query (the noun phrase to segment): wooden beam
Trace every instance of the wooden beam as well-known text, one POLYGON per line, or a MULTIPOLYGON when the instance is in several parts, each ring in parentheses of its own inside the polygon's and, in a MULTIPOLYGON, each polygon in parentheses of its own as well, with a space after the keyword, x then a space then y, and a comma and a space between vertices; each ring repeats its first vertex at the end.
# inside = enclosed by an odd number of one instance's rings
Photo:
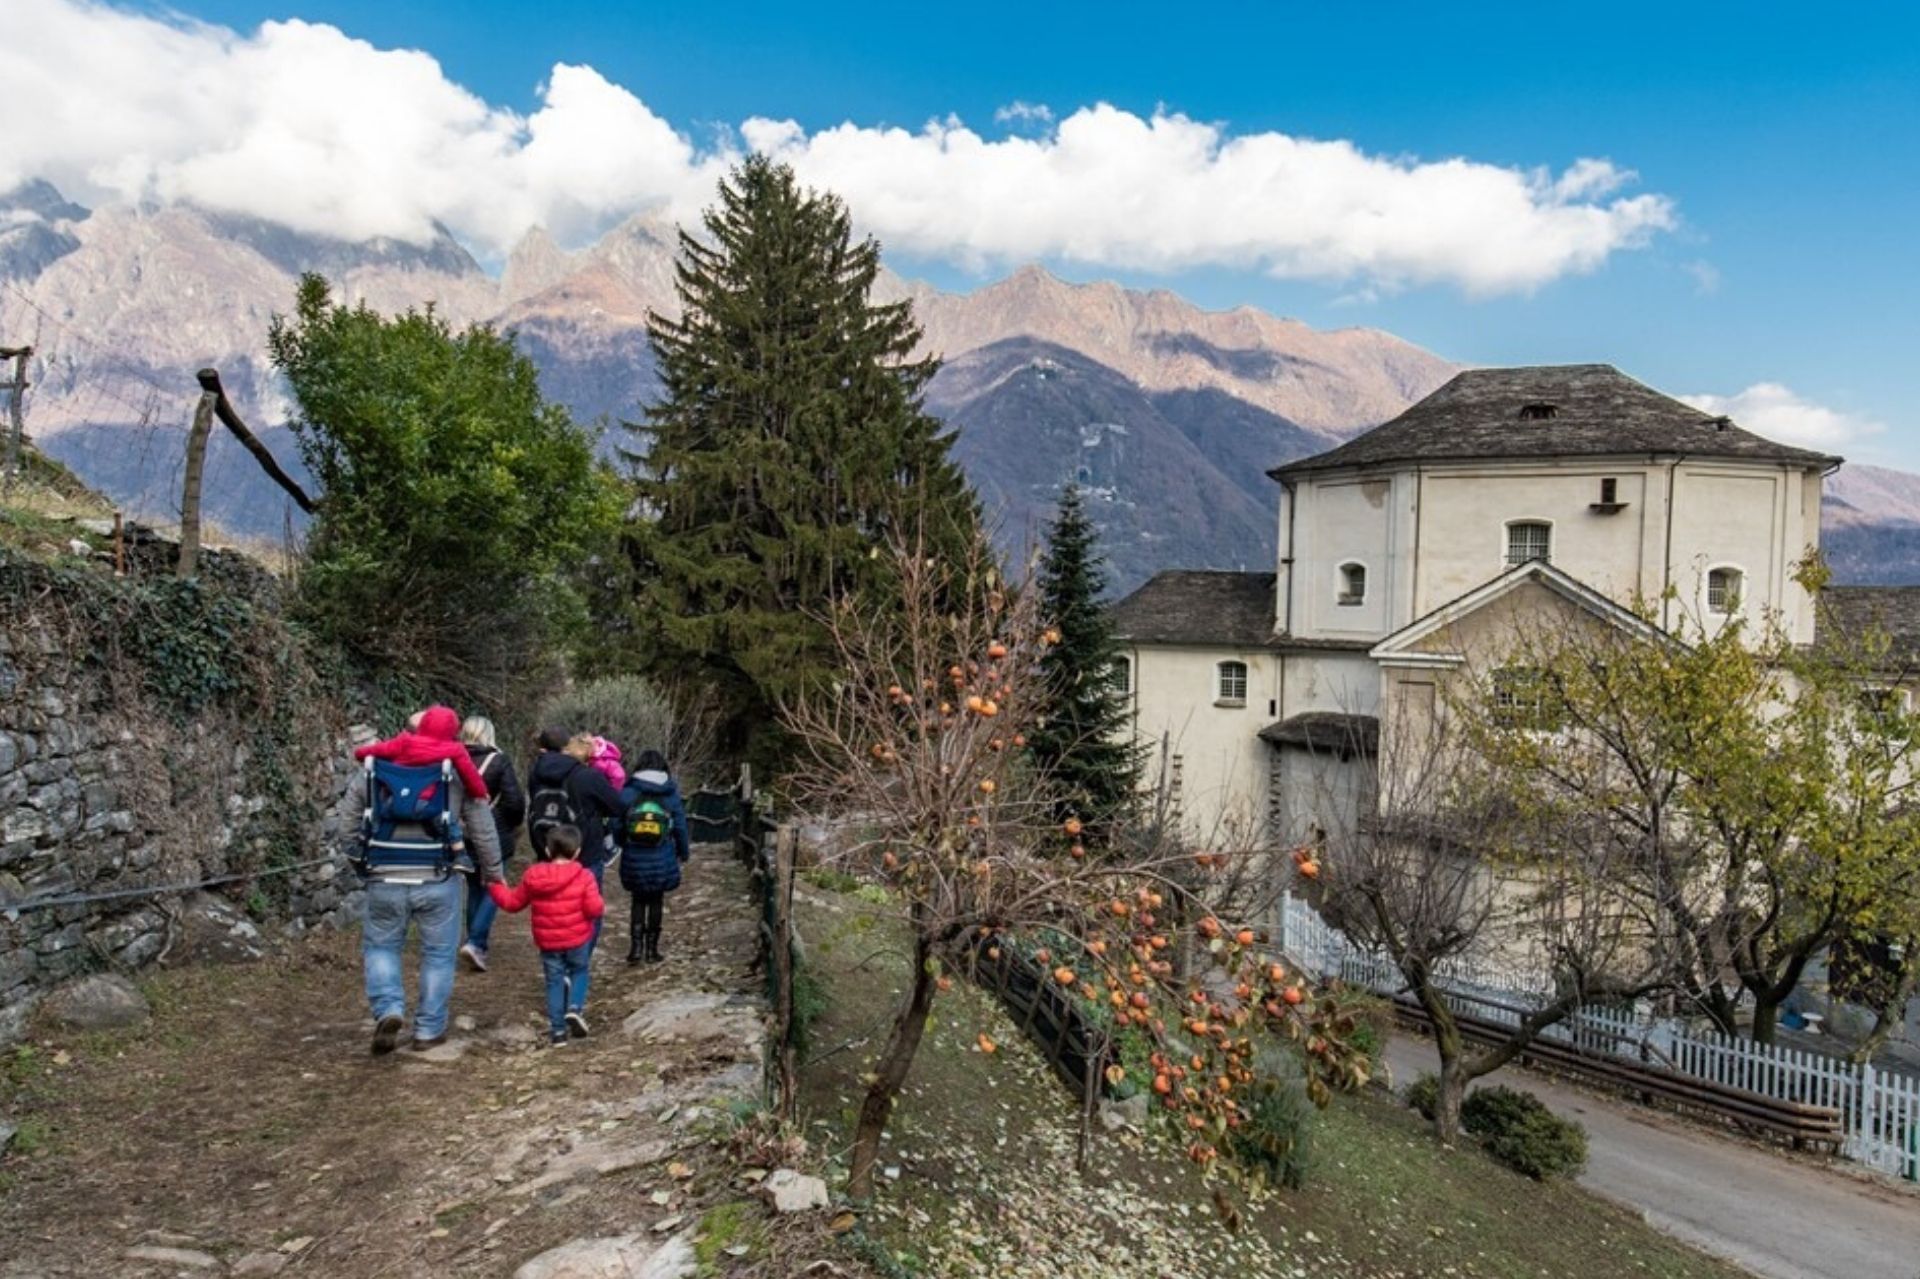
POLYGON ((0 359, 10 359, 14 361, 13 377, 7 385, 10 392, 9 414, 10 426, 5 463, 5 484, 10 489, 21 468, 21 456, 24 438, 23 405, 24 393, 28 386, 26 375, 27 362, 35 348, 29 346, 0 348, 0 359))
POLYGON ((223 389, 217 370, 203 367, 196 375, 204 393, 210 393, 215 397, 214 412, 220 421, 253 455, 266 474, 285 490, 303 511, 310 514, 314 509, 313 501, 299 484, 281 468, 269 449, 252 433, 233 408, 223 389))
POLYGON ((177 573, 182 580, 195 576, 201 529, 201 498, 205 455, 218 397, 215 391, 203 390, 196 407, 188 438, 182 495, 181 536, 177 573))

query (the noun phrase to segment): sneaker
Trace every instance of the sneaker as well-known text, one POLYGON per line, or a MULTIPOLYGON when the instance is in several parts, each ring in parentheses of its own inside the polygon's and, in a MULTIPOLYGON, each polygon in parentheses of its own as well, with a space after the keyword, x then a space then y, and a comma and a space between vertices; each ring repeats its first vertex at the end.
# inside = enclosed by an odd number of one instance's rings
POLYGON ((568 1011, 565 1018, 569 1032, 573 1038, 586 1038, 589 1032, 589 1028, 583 1012, 579 1010, 568 1011))
POLYGON ((462 945, 459 952, 474 971, 483 973, 489 970, 485 950, 470 943, 462 945))
POLYGON ((447 1042, 447 1035, 443 1033, 437 1036, 423 1038, 416 1035, 411 1041, 409 1047, 413 1052, 423 1052, 428 1051, 447 1042))
POLYGON ((389 1015, 378 1019, 370 1051, 375 1055, 383 1055, 391 1053, 396 1047, 399 1035, 404 1025, 404 1019, 398 1015, 389 1015))
POLYGON ((550 1034, 549 1041, 549 1047, 554 1048, 566 1046, 569 1041, 568 1035, 563 1032, 550 1034))

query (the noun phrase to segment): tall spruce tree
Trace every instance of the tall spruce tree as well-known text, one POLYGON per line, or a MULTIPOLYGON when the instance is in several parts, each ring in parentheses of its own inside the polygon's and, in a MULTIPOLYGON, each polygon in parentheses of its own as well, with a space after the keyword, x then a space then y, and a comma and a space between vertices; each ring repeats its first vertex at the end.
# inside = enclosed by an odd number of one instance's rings
POLYGON ((930 555, 960 554, 979 524, 975 498, 949 453, 950 437, 922 407, 923 391, 939 363, 912 355, 922 335, 907 303, 875 304, 870 296, 881 261, 877 241, 853 239, 847 209, 837 197, 801 189, 791 169, 754 155, 722 181, 718 203, 704 215, 705 236, 681 235, 677 274, 680 317, 650 316, 649 331, 664 389, 640 430, 648 438, 638 474, 640 513, 629 538, 636 573, 634 624, 647 673, 717 700, 723 750, 777 771, 789 748, 776 716, 779 702, 830 680, 836 666, 820 616, 842 601, 883 617, 894 591, 887 543, 902 538, 921 540, 930 555))
POLYGON ((1059 632, 1059 642, 1048 650, 1042 668, 1048 704, 1042 722, 1030 738, 1032 754, 1053 779, 1066 805, 1102 833, 1124 819, 1134 803, 1141 754, 1130 738, 1124 658, 1101 598, 1106 586, 1104 560, 1097 546, 1097 530, 1087 515, 1081 490, 1071 483, 1063 490, 1038 573, 1042 612, 1059 632))

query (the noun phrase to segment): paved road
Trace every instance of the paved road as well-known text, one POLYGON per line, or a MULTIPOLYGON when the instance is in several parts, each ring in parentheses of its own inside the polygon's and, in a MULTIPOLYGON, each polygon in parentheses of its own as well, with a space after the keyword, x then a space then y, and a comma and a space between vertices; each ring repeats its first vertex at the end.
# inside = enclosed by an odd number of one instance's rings
MULTIPOLYGON (((1595 1096, 1520 1069, 1498 1071, 1493 1080, 1534 1093, 1558 1112, 1579 1118, 1589 1132, 1589 1164, 1580 1184, 1641 1213, 1654 1227, 1770 1279, 1920 1279, 1920 1195, 1887 1187, 1737 1141, 1625 1103, 1595 1096)), ((1391 1042, 1386 1055, 1395 1082, 1403 1083, 1437 1066, 1429 1043, 1404 1035, 1391 1042)))

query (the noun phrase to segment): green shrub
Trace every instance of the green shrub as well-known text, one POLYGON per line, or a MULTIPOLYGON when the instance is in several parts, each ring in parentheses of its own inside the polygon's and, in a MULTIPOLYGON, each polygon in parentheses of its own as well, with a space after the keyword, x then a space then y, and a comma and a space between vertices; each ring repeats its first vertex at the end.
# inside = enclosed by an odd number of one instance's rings
POLYGON ((1558 1116, 1535 1096, 1501 1085, 1473 1091, 1462 1104, 1462 1127, 1479 1137, 1489 1154, 1515 1170, 1537 1180, 1572 1175, 1584 1167, 1588 1153, 1585 1129, 1577 1122, 1558 1116))
POLYGON ((1107 1094, 1117 1101, 1125 1101, 1145 1090, 1155 1073, 1152 1063, 1154 1043, 1144 1032, 1128 1027, 1117 1031, 1114 1036, 1115 1058, 1126 1072, 1119 1084, 1109 1086, 1107 1094))
POLYGON ((1437 1076, 1427 1073, 1419 1076, 1403 1090, 1403 1099, 1408 1106, 1431 1122, 1438 1112, 1439 1081, 1437 1076))
POLYGON ((1312 1167, 1312 1133, 1317 1111, 1307 1095, 1303 1073, 1296 1058, 1284 1049, 1262 1052, 1256 1063, 1256 1078, 1245 1093, 1246 1121, 1231 1134, 1231 1152, 1240 1163, 1281 1186, 1297 1190, 1304 1185, 1312 1167))
POLYGON ((796 955, 793 973, 793 1009, 791 1033, 797 1057, 804 1060, 812 1048, 811 1030, 814 1024, 830 1005, 830 997, 826 986, 809 961, 796 955))
POLYGON ((1390 1000, 1364 991, 1345 989, 1340 992, 1340 1008, 1353 1024, 1348 1034, 1350 1044, 1365 1055, 1372 1071, 1376 1074, 1393 1027, 1393 1006, 1390 1000))
POLYGON ((547 700, 539 709, 539 727, 552 726, 606 737, 620 746, 629 769, 642 749, 658 749, 665 755, 685 790, 708 778, 714 766, 712 716, 678 705, 674 699, 650 681, 636 676, 613 676, 579 684, 547 700))

